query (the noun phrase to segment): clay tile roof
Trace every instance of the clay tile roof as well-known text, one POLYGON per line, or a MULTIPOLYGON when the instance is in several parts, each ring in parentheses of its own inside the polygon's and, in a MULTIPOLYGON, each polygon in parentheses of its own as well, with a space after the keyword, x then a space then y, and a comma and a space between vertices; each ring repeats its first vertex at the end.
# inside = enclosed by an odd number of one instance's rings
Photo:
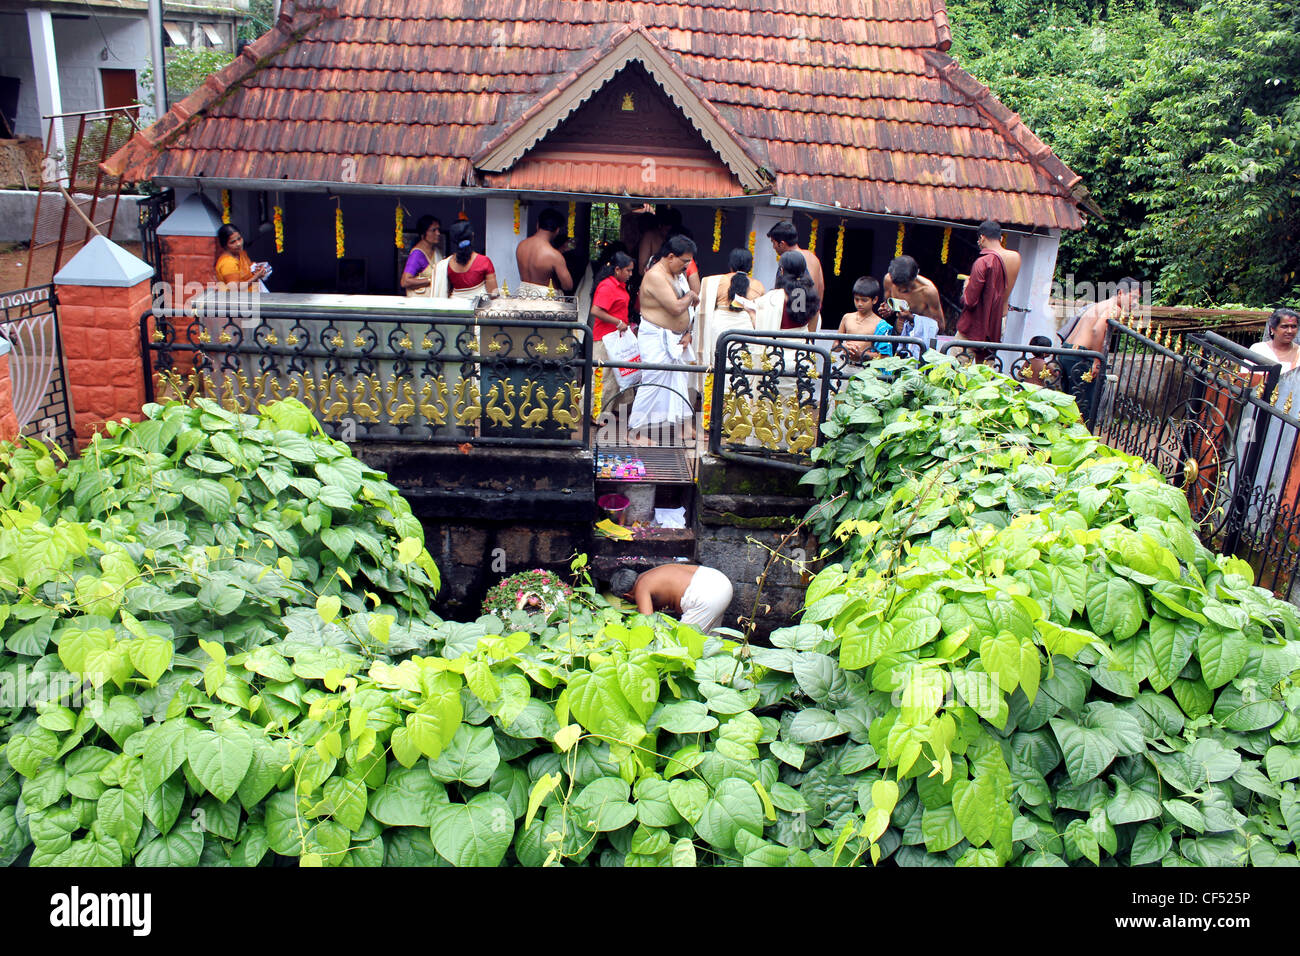
POLYGON ((563 177, 587 191, 618 194, 636 179, 628 158, 596 155, 558 160, 545 135, 597 91, 619 56, 635 55, 673 99, 718 161, 700 164, 684 156, 659 179, 665 195, 705 198, 768 191, 797 200, 893 216, 1069 228, 1083 224, 1079 207, 1094 209, 1078 177, 985 88, 945 54, 952 41, 943 0, 474 0, 286 0, 276 26, 111 158, 104 167, 129 179, 156 177, 343 182, 345 169, 358 182, 397 186, 486 186, 526 189, 558 188, 563 177))

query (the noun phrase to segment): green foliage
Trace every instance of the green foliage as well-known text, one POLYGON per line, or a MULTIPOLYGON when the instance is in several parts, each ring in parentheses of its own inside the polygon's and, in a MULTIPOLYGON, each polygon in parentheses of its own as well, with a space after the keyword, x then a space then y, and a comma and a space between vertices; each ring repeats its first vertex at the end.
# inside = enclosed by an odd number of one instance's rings
POLYGON ((808 699, 792 718, 782 717, 782 741, 812 749, 792 754, 803 777, 790 782, 810 806, 829 808, 823 820, 809 819, 849 857, 895 855, 901 864, 1191 863, 1204 865, 1297 863, 1292 772, 1300 769, 1292 749, 1300 735, 1300 650, 1295 609, 1255 586, 1247 564, 1208 553, 1192 535, 1186 500, 1147 464, 1099 444, 1077 422, 1077 411, 1048 390, 1018 387, 987 368, 938 364, 918 370, 893 360, 856 377, 825 430, 829 437, 806 481, 843 498, 833 518, 851 538, 844 565, 831 565, 811 582, 799 647, 754 655, 761 665, 793 675, 808 699), (887 826, 871 812, 878 782, 899 786, 887 826))
POLYGON ((1093 282, 1144 271, 1156 280, 1157 299, 1168 304, 1240 303, 1262 307, 1300 301, 1299 264, 1293 232, 1300 175, 1295 145, 1300 132, 1297 61, 1300 9, 1279 0, 1214 0, 1203 5, 1174 2, 1051 3, 1020 11, 998 0, 952 0, 953 55, 1023 118, 1082 179, 1107 217, 1063 238, 1059 270, 1093 282))

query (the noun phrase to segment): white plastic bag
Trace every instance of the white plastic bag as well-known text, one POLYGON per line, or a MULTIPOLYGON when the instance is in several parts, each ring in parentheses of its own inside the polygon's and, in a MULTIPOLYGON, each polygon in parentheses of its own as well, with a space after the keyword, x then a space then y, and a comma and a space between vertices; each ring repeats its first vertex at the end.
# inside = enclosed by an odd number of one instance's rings
MULTIPOLYGON (((612 362, 639 362, 641 357, 636 335, 631 330, 608 332, 601 340, 604 345, 608 360, 612 362)), ((608 369, 606 374, 615 373, 620 392, 639 384, 641 379, 641 369, 608 369)))

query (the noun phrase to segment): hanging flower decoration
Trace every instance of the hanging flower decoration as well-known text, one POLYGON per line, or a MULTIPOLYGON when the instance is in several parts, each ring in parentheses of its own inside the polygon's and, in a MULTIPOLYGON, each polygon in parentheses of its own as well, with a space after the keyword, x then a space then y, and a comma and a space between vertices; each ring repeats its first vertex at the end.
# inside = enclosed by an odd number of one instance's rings
POLYGON ((275 247, 277 253, 283 253, 284 245, 283 208, 276 204, 273 209, 273 215, 275 247))
POLYGON ((513 204, 513 231, 515 235, 520 235, 521 204, 520 200, 516 199, 513 204))
POLYGON ((940 260, 942 264, 947 264, 949 257, 949 246, 953 228, 949 227, 944 230, 940 256, 940 260))
POLYGON ((574 238, 576 234, 576 224, 577 206, 575 201, 570 201, 568 208, 568 234, 569 238, 574 238))
POLYGON ((221 194, 222 204, 222 220, 223 224, 230 224, 232 220, 231 209, 231 195, 229 190, 223 189, 221 194))
POLYGON ((457 217, 458 221, 468 221, 469 217, 463 207, 459 212, 457 217))
POLYGON ((895 253, 895 258, 903 255, 905 228, 905 224, 901 222, 898 225, 895 253))
POLYGON ((751 256, 754 254, 756 242, 756 231, 751 231, 748 238, 747 248, 751 256))
POLYGON ((833 274, 837 276, 840 275, 843 255, 843 246, 846 227, 846 222, 842 219, 837 230, 836 243, 833 270, 833 274))
POLYGON ((819 230, 819 220, 814 217, 811 221, 811 226, 808 251, 815 256, 819 230))
POLYGON ((398 250, 404 249, 404 210, 400 202, 396 204, 395 215, 395 245, 398 250))
POLYGON ((721 237, 723 218, 723 212, 720 208, 715 210, 713 233, 712 251, 716 253, 720 251, 721 237))
POLYGON ((603 390, 603 377, 605 369, 601 367, 593 368, 591 413, 592 423, 597 425, 602 410, 603 390))
POLYGON ((712 371, 705 373, 704 387, 703 392, 701 397, 702 401, 701 426, 704 431, 708 431, 711 425, 712 403, 714 380, 714 373, 712 371))
POLYGON ((341 205, 336 205, 335 226, 336 252, 336 258, 343 259, 345 252, 345 239, 343 217, 341 205))

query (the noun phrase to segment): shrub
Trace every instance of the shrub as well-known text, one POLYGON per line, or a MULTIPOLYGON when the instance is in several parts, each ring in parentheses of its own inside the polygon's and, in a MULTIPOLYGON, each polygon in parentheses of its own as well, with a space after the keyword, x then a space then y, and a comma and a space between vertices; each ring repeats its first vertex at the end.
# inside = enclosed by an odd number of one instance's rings
POLYGON ((792 747, 789 781, 813 810, 807 821, 841 860, 894 855, 901 864, 1046 865, 1080 862, 1233 864, 1295 862, 1300 754, 1300 692, 1291 684, 1300 660, 1295 609, 1253 585, 1249 565, 1209 553, 1195 538, 1184 497, 1149 466, 1092 440, 1066 399, 1033 386, 1023 389, 985 368, 938 364, 920 369, 884 361, 855 379, 826 429, 830 438, 805 481, 837 495, 848 557, 820 573, 809 586, 803 628, 775 649, 754 651, 755 662, 789 679, 807 699, 782 719, 782 742, 792 747))

